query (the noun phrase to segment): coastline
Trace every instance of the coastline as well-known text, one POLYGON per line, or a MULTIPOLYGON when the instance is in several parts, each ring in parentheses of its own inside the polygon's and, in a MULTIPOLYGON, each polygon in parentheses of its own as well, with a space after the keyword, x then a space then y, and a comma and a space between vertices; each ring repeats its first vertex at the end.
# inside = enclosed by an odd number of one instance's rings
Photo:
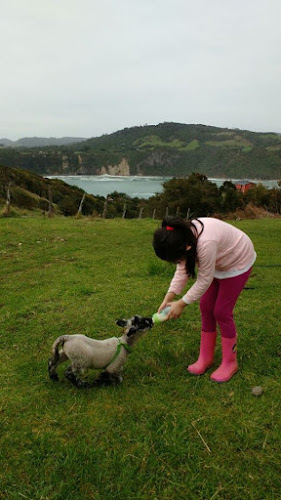
MULTIPOLYGON (((87 178, 91 178, 128 179, 132 178, 137 179, 156 179, 154 180, 165 179, 180 178, 184 179, 189 176, 164 176, 158 175, 160 176, 138 175, 121 175, 99 174, 59 174, 49 175, 41 174, 43 177, 52 179, 53 178, 83 178, 83 177, 87 178)), ((269 178, 263 179, 259 178, 239 177, 235 178, 225 177, 206 177, 210 181, 230 181, 232 182, 245 180, 250 181, 257 183, 270 182, 274 182, 278 183, 279 179, 273 179, 269 178)))

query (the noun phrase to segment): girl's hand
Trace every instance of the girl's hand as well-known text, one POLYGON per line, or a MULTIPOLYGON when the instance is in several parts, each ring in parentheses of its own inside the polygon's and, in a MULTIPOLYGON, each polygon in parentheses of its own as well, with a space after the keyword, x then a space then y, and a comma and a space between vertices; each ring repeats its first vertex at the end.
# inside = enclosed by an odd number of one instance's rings
POLYGON ((159 307, 157 313, 159 313, 168 305, 168 301, 164 299, 164 300, 159 307))
POLYGON ((166 304, 166 305, 171 307, 167 319, 176 319, 180 317, 183 311, 187 304, 181 299, 179 300, 174 302, 170 302, 166 304))
POLYGON ((175 293, 173 292, 168 292, 164 298, 163 302, 161 304, 158 309, 157 313, 159 313, 174 299, 175 295, 175 293))

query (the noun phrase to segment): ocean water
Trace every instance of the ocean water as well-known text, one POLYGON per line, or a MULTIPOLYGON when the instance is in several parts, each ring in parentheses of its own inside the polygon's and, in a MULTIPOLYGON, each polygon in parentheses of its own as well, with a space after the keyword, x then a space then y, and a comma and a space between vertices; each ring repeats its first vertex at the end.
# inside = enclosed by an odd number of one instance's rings
MULTIPOLYGON (((163 183, 171 178, 169 177, 150 177, 128 176, 116 176, 104 175, 100 176, 88 175, 81 175, 77 176, 48 176, 48 178, 55 178, 60 179, 67 183, 67 184, 76 186, 84 190, 86 193, 95 195, 106 196, 116 191, 120 193, 124 193, 129 196, 148 199, 155 194, 163 191, 163 183)), ((252 182, 261 183, 267 187, 276 187, 278 182, 274 180, 262 181, 253 180, 252 182)), ((215 182, 219 186, 221 186, 225 180, 232 180, 235 184, 235 179, 210 179, 211 182, 215 182)))
POLYGON ((170 177, 150 177, 128 176, 117 176, 103 175, 99 176, 89 175, 81 175, 79 176, 48 176, 48 178, 58 178, 71 185, 77 186, 85 191, 86 193, 95 195, 106 196, 116 191, 120 193, 124 193, 132 198, 135 197, 148 199, 158 193, 162 192, 163 188, 163 184, 165 181, 170 179, 170 177))

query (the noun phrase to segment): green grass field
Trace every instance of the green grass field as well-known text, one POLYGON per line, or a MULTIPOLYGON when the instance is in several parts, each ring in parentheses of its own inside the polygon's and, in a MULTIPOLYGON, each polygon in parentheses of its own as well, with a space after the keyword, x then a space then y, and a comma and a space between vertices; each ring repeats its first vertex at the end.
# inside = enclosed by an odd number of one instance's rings
MULTIPOLYGON (((151 245, 152 235, 158 223, 151 220, 42 219, 36 218, 0 219, 1 289, 0 345, 1 355, 0 423, 1 428, 0 469, 0 499, 59 500, 215 500, 272 500, 281 498, 281 433, 280 242, 281 220, 240 221, 233 223, 247 232, 254 242, 258 256, 251 278, 239 299, 235 310, 239 341, 238 347, 239 373, 226 384, 215 384, 209 380, 210 371, 201 377, 192 377, 186 370, 187 365, 197 358, 200 335, 199 304, 190 305, 178 320, 154 327, 136 346, 125 365, 123 382, 120 386, 80 390, 71 386, 60 369, 61 380, 56 384, 48 379, 47 362, 53 340, 60 334, 82 333, 99 339, 120 335, 121 331, 115 324, 116 318, 152 314, 161 302, 173 274, 173 267, 156 259, 151 245), (255 398, 251 392, 253 386, 263 386, 264 394, 255 398)), ((220 347, 218 343, 216 354, 216 367, 220 361, 220 347)))

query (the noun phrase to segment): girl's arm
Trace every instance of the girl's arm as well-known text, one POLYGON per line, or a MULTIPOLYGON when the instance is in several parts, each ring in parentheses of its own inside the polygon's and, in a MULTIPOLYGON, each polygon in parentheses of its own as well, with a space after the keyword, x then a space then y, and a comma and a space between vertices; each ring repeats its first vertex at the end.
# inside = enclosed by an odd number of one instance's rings
MULTIPOLYGON (((157 312, 161 312, 168 304, 171 305, 170 303, 174 300, 175 296, 180 294, 182 291, 188 280, 188 276, 186 272, 185 263, 185 261, 183 261, 178 264, 173 278, 171 282, 167 293, 157 312)), ((183 308, 186 304, 183 303, 183 308)))
POLYGON ((169 293, 173 291, 174 295, 179 295, 183 290, 188 280, 188 276, 186 272, 185 263, 184 259, 183 261, 182 261, 178 264, 172 280, 169 287, 168 292, 169 293))
POLYGON ((200 299, 203 294, 205 293, 211 284, 214 278, 215 269, 217 253, 217 242, 212 240, 208 240, 202 245, 197 254, 198 262, 198 270, 196 282, 194 284, 182 298, 182 299, 186 304, 190 304, 200 299))

